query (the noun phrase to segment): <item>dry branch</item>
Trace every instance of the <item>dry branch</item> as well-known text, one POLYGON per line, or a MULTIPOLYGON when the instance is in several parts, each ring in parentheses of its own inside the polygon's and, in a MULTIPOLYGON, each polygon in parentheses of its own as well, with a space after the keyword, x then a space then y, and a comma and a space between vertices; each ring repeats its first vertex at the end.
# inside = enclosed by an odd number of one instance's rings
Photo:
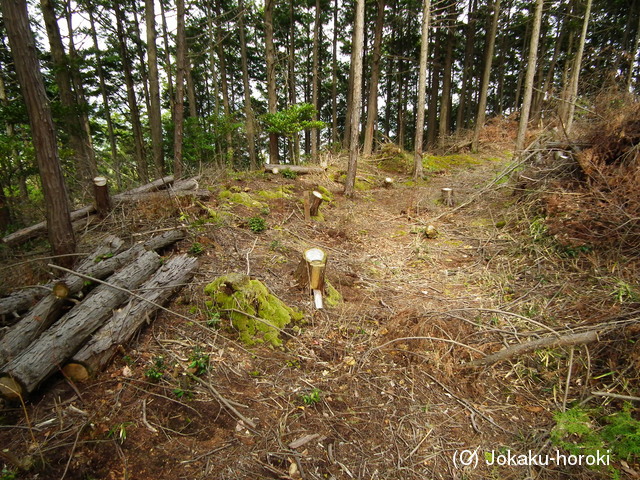
MULTIPOLYGON (((65 300, 49 294, 38 303, 15 325, 10 329, 0 341, 0 366, 8 362, 17 355, 56 321, 59 317, 65 304, 65 300)), ((70 295, 76 294, 82 290, 85 284, 84 275, 99 279, 103 279, 138 258, 147 250, 158 250, 179 240, 185 236, 184 232, 175 230, 152 238, 143 244, 139 244, 113 257, 105 259, 96 263, 95 259, 100 256, 91 256, 85 266, 84 262, 77 270, 78 275, 71 274, 66 276, 63 281, 69 290, 70 295)))
MULTIPOLYGON (((55 282, 51 282, 47 284, 22 290, 14 293, 7 297, 0 299, 0 315, 16 314, 27 310, 37 301, 49 294, 54 286, 55 282)), ((120 251, 123 245, 123 241, 115 236, 108 235, 99 247, 86 257, 75 269, 80 272, 85 272, 95 264, 95 259, 103 256, 115 254, 120 251)))
MULTIPOLYGON (((40 223, 24 228, 2 238, 2 243, 12 246, 20 244, 26 241, 44 234, 47 230, 46 222, 40 222, 40 223)), ((173 176, 168 176, 142 186, 114 196, 113 199, 114 204, 134 198, 138 195, 165 188, 173 182, 173 176)), ((85 218, 95 213, 97 207, 92 204, 71 212, 71 221, 74 222, 85 218)))
POLYGON ((3 367, 0 376, 0 394, 10 399, 19 398, 34 391, 40 383, 62 366, 73 353, 77 351, 111 314, 112 310, 118 307, 130 296, 125 290, 136 289, 141 283, 158 269, 162 259, 154 252, 146 252, 134 262, 113 276, 110 281, 116 288, 106 285, 101 285, 80 304, 72 309, 17 356, 3 367))
POLYGON ((118 310, 114 314, 86 344, 73 357, 63 370, 68 377, 75 381, 81 381, 87 379, 92 374, 101 370, 111 359, 119 346, 128 342, 139 328, 156 313, 160 305, 164 304, 179 288, 191 278, 197 266, 197 258, 181 255, 171 259, 140 287, 142 299, 137 297, 129 301, 127 305, 118 310))
POLYGON ((483 366, 487 366, 502 361, 507 360, 516 356, 531 352, 541 348, 557 348, 555 347, 578 345, 590 343, 598 340, 599 336, 604 331, 592 330, 586 332, 569 334, 558 337, 547 337, 511 346, 480 359, 471 362, 467 365, 472 367, 483 366))

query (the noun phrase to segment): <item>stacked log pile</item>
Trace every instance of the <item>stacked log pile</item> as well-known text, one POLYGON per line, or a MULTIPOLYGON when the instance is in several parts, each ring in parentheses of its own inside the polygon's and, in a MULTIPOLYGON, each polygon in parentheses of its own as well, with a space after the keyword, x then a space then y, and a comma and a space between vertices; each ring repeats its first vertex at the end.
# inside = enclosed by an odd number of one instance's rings
MULTIPOLYGON (((151 320, 156 312, 182 286, 191 278, 197 266, 197 259, 184 255, 177 255, 164 263, 156 251, 172 244, 184 237, 184 232, 174 230, 123 250, 122 240, 110 236, 95 252, 59 281, 38 290, 39 301, 24 314, 12 312, 17 321, 0 337, 0 396, 10 399, 23 397, 35 391, 46 378, 61 370, 71 378, 83 380, 96 373, 107 364, 120 345, 126 344, 146 321, 151 320)), ((22 295, 12 301, 7 300, 5 308, 14 308, 16 302, 24 300, 22 295)))

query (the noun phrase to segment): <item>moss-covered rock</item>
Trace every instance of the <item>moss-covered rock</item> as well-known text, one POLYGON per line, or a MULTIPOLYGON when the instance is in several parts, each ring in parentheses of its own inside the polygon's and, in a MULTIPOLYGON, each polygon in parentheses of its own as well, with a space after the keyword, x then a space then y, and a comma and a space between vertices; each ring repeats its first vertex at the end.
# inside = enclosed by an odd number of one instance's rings
POLYGON ((211 297, 211 306, 219 310, 221 314, 229 318, 239 334, 240 339, 247 345, 253 345, 259 343, 269 343, 275 346, 281 345, 280 330, 293 321, 302 320, 302 313, 286 305, 279 299, 270 293, 263 283, 240 273, 232 273, 218 278, 205 287, 205 293, 211 297))
POLYGON ((290 198, 294 186, 288 185, 284 185, 272 190, 264 190, 256 192, 258 196, 259 196, 265 199, 271 199, 290 198))

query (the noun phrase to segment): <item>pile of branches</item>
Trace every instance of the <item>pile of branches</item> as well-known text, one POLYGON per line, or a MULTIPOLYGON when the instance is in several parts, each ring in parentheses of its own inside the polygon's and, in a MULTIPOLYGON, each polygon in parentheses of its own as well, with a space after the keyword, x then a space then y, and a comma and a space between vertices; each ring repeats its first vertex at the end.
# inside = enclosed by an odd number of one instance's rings
POLYGON ((592 116, 579 143, 567 146, 567 152, 548 151, 546 155, 552 159, 556 173, 564 173, 554 176, 551 191, 543 198, 549 232, 557 238, 560 243, 568 247, 610 249, 626 255, 636 256, 640 248, 640 161, 640 103, 629 98, 617 96, 607 96, 597 103, 592 116))
POLYGON ((35 391, 45 379, 59 371, 74 380, 85 380, 105 367, 119 347, 127 343, 144 323, 149 321, 170 297, 193 276, 197 265, 196 258, 181 254, 164 261, 156 251, 166 248, 184 237, 185 232, 174 230, 124 249, 124 242, 115 236, 108 236, 103 243, 72 271, 50 265, 66 274, 55 282, 21 291, 0 300, 0 320, 5 327, 0 332, 0 396, 10 399, 21 398, 35 391))

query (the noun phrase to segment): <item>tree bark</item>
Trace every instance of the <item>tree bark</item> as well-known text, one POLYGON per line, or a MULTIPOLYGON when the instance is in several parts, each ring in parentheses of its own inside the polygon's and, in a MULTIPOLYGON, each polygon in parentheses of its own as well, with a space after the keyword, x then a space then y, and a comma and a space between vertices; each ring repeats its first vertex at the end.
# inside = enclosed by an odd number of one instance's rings
POLYGON ((586 39, 590 17, 592 4, 592 0, 587 0, 582 29, 577 51, 572 66, 572 71, 570 80, 567 116, 565 120, 565 130, 568 135, 571 133, 575 108, 575 104, 577 100, 580 71, 582 64, 582 60, 586 39))
POLYGON ((60 257, 55 261, 62 265, 71 265, 74 259, 68 255, 74 253, 76 245, 70 218, 69 200, 58 154, 57 141, 50 108, 38 62, 37 51, 34 38, 29 25, 26 0, 1 0, 2 11, 16 71, 28 113, 36 159, 40 174, 45 203, 47 223, 50 227, 48 231, 53 254, 60 257))
POLYGON ((524 148, 524 144, 527 130, 533 90, 534 77, 536 72, 537 54, 542 16, 542 12, 544 0, 536 0, 536 5, 533 22, 525 81, 525 88, 522 107, 520 110, 520 118, 515 150, 520 151, 524 148))
MULTIPOLYGON (((334 146, 337 144, 339 138, 338 133, 337 104, 337 61, 338 63, 337 55, 338 33, 338 28, 333 28, 332 55, 332 85, 331 89, 332 93, 332 130, 331 139, 334 146)), ((338 16, 338 0, 334 0, 333 15, 333 24, 337 26, 338 16)))
MULTIPOLYGON (((319 56, 319 49, 321 29, 321 0, 316 0, 315 7, 315 18, 313 36, 313 40, 312 55, 313 59, 312 76, 312 104, 315 109, 313 117, 314 122, 318 120, 319 104, 320 61, 319 56)), ((311 161, 317 163, 318 159, 319 139, 319 132, 315 129, 310 132, 311 138, 311 161)))
POLYGON ((359 142, 360 110, 362 83, 364 22, 364 14, 365 0, 357 0, 353 42, 352 46, 353 76, 351 98, 351 107, 347 110, 351 111, 349 157, 344 194, 348 197, 353 197, 357 167, 357 160, 359 152, 359 142))
POLYGON ((126 306, 116 311, 113 315, 72 358, 63 370, 73 381, 81 381, 98 372, 105 367, 117 351, 118 347, 127 343, 141 327, 151 319, 159 309, 158 305, 162 305, 192 277, 197 265, 197 258, 181 255, 171 259, 140 287, 141 297, 145 299, 135 298, 131 299, 126 306))
POLYGON ((239 0, 239 7, 240 11, 238 21, 241 52, 241 63, 243 83, 245 117, 247 141, 248 143, 247 148, 249 156, 251 170, 257 169, 257 158, 255 142, 255 116, 253 110, 251 98, 251 89, 249 80, 247 48, 244 19, 246 15, 244 0, 239 0))
POLYGON ((493 58, 494 49, 497 31, 498 22, 500 14, 500 0, 495 0, 493 7, 493 16, 490 30, 487 34, 487 39, 485 53, 484 68, 482 78, 479 98, 478 113, 472 139, 472 151, 478 151, 479 134, 484 125, 486 115, 487 97, 493 58))
POLYGON ((184 0, 176 0, 177 21, 176 58, 176 75, 174 127, 174 174, 175 178, 181 178, 183 171, 183 145, 184 113, 184 91, 186 63, 186 41, 185 18, 185 5, 184 0))
POLYGON ((385 4, 385 0, 378 0, 377 5, 378 10, 375 24, 374 41, 372 54, 371 75, 367 105, 367 115, 364 138, 363 151, 363 155, 370 155, 373 150, 374 137, 378 114, 378 87, 380 75, 380 68, 381 52, 384 22, 385 4))
POLYGON ((469 124, 467 113, 470 102, 468 99, 471 91, 469 87, 473 64, 475 49, 475 28, 477 20, 477 16, 476 12, 477 6, 477 0, 474 0, 469 3, 469 7, 467 15, 468 23, 465 29, 465 34, 466 38, 465 47, 464 60, 462 72, 462 80, 460 90, 458 108, 456 118, 456 129, 459 133, 469 124))
MULTIPOLYGON (((447 43, 443 73, 442 96, 440 110, 438 143, 440 148, 444 149, 446 139, 450 131, 451 104, 452 78, 453 52, 455 41, 455 36, 452 30, 453 27, 451 19, 452 13, 448 13, 447 43)), ((456 8, 456 4, 451 4, 450 8, 456 8)))
POLYGON ((100 49, 95 25, 94 8, 92 2, 87 2, 87 10, 89 17, 90 25, 90 29, 95 55, 96 70, 98 75, 101 95, 103 103, 104 114, 107 125, 107 131, 111 153, 112 165, 116 175, 116 183, 119 189, 122 184, 120 165, 111 112, 111 106, 109 97, 107 91, 103 64, 102 59, 102 53, 100 49))
POLYGON ((164 173, 163 135, 162 130, 159 77, 158 68, 157 45, 157 38, 154 0, 145 0, 145 14, 147 45, 148 59, 150 107, 148 114, 150 129, 152 149, 153 163, 155 167, 155 172, 157 177, 162 177, 164 173))
MULTIPOLYGON (((75 351, 88 340, 92 333, 98 329, 110 315, 111 311, 127 300, 129 294, 124 291, 100 284, 90 296, 64 316, 17 356, 3 367, 0 376, 0 394, 8 398, 19 398, 34 391, 42 381, 58 370, 75 351)), ((154 252, 146 252, 133 263, 111 277, 109 283, 122 289, 131 290, 137 288, 143 281, 157 270, 161 264, 161 258, 154 252)))
POLYGON ((69 59, 65 51, 57 20, 57 14, 52 0, 39 0, 50 46, 54 69, 55 78, 64 114, 64 122, 63 127, 69 137, 69 145, 73 151, 73 155, 81 178, 81 183, 87 187, 91 185, 92 178, 97 175, 97 168, 89 138, 80 118, 80 106, 77 96, 72 87, 71 71, 75 68, 70 64, 69 59))
POLYGON ((133 76, 132 71, 132 64, 128 49, 124 27, 125 21, 124 15, 118 2, 113 3, 116 19, 116 30, 123 68, 127 93, 127 99, 134 140, 135 157, 137 172, 140 180, 143 184, 148 182, 148 172, 145 147, 138 103, 136 96, 133 76))
POLYGON ((423 151, 423 140, 425 121, 426 79, 427 81, 429 32, 430 22, 430 0, 423 0, 423 7, 421 37, 418 85, 418 97, 416 109, 416 124, 414 146, 414 159, 413 176, 417 180, 423 177, 423 167, 422 163, 423 151))
MULTIPOLYGON (((273 114, 277 113, 276 72, 276 53, 273 38, 273 12, 275 5, 275 0, 265 0, 264 16, 265 20, 265 40, 266 62, 266 75, 268 102, 268 113, 273 114)), ((278 147, 278 135, 274 133, 269 133, 269 158, 271 164, 279 164, 278 147)))

